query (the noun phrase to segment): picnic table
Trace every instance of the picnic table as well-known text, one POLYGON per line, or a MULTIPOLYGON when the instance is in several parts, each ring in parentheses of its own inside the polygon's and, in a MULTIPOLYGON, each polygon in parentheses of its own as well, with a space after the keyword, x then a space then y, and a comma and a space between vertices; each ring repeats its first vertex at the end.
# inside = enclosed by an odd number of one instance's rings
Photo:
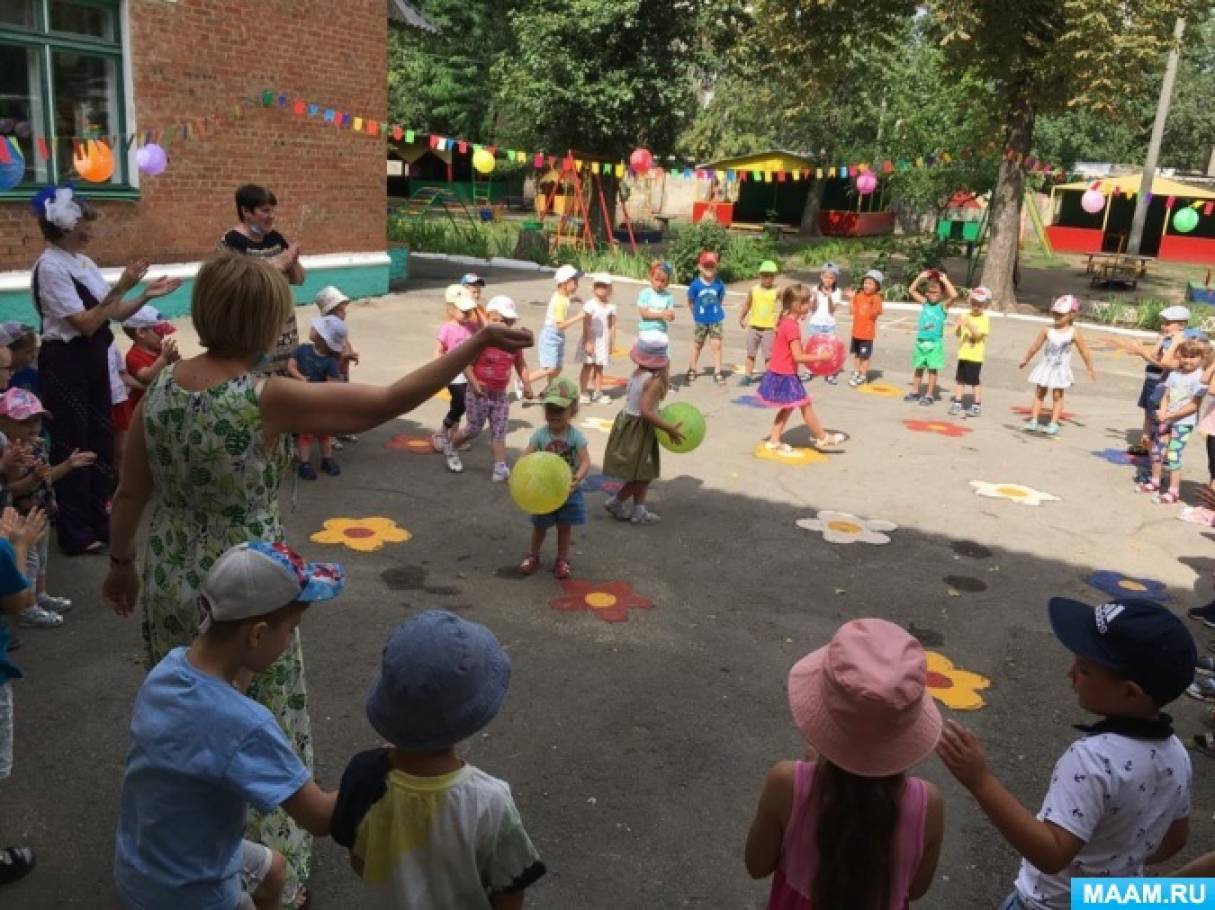
POLYGON ((1087 253, 1085 273, 1091 276, 1090 282, 1093 287, 1102 286, 1109 286, 1116 283, 1128 285, 1132 289, 1136 287, 1138 280, 1147 276, 1150 263, 1155 261, 1155 257, 1133 254, 1097 252, 1087 253))

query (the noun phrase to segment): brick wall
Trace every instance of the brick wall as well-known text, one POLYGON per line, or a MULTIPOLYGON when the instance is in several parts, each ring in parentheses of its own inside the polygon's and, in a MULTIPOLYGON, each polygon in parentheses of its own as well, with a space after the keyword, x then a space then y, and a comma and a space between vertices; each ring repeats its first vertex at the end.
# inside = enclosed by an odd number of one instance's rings
MULTIPOLYGON (((385 141, 281 111, 256 107, 234 122, 224 118, 219 129, 203 138, 172 143, 170 167, 159 178, 142 177, 141 200, 99 202, 103 215, 88 253, 105 267, 142 255, 157 263, 203 259, 235 219, 231 194, 240 183, 255 182, 271 187, 279 198, 278 226, 307 253, 385 250, 385 141)), ((137 123, 157 127, 230 109, 239 98, 257 96, 267 87, 364 117, 386 117, 386 0, 128 0, 133 97, 137 123)), ((44 244, 28 203, 0 203, 0 270, 28 268, 44 244)))

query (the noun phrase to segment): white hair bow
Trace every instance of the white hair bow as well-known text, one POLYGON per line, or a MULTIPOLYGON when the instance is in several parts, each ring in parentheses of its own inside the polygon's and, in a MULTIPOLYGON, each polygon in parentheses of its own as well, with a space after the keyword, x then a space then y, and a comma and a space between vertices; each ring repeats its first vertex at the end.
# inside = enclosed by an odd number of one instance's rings
POLYGON ((64 231, 71 231, 77 226, 83 214, 80 206, 74 199, 73 190, 69 187, 60 187, 55 190, 54 198, 46 200, 44 206, 47 221, 64 231))

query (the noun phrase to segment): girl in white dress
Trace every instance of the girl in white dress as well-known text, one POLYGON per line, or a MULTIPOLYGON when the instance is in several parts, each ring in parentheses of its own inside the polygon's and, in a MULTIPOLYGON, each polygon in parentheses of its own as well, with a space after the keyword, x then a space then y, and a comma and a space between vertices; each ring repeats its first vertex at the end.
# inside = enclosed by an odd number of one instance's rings
POLYGON ((1089 352, 1080 332, 1071 324, 1080 305, 1073 295, 1064 295, 1054 300, 1051 310, 1055 325, 1041 331, 1029 348, 1020 364, 1020 368, 1024 369, 1032 357, 1045 345, 1042 358, 1027 378, 1036 388, 1030 416, 1022 428, 1027 432, 1040 432, 1053 436, 1059 432, 1065 391, 1075 382, 1070 360, 1073 346, 1078 350, 1091 380, 1097 381, 1089 352), (1040 423, 1040 415, 1048 389, 1053 394, 1050 422, 1043 427, 1040 423))
POLYGON ((603 376, 615 344, 616 316, 616 307, 610 300, 612 289, 612 277, 606 273, 592 276, 594 296, 584 304, 582 345, 583 351, 580 381, 581 404, 608 400, 603 391, 603 376))

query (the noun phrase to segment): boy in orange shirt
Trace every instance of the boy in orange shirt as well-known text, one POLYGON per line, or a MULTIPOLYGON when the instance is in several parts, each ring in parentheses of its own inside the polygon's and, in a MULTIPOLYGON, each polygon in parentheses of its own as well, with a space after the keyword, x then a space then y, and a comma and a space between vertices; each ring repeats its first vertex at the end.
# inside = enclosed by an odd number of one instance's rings
POLYGON ((880 290, 884 277, 880 271, 874 269, 865 273, 860 290, 853 295, 850 304, 852 316, 852 331, 851 350, 854 360, 854 369, 849 380, 849 386, 855 387, 868 383, 869 364, 876 332, 876 321, 883 311, 883 300, 880 290))

